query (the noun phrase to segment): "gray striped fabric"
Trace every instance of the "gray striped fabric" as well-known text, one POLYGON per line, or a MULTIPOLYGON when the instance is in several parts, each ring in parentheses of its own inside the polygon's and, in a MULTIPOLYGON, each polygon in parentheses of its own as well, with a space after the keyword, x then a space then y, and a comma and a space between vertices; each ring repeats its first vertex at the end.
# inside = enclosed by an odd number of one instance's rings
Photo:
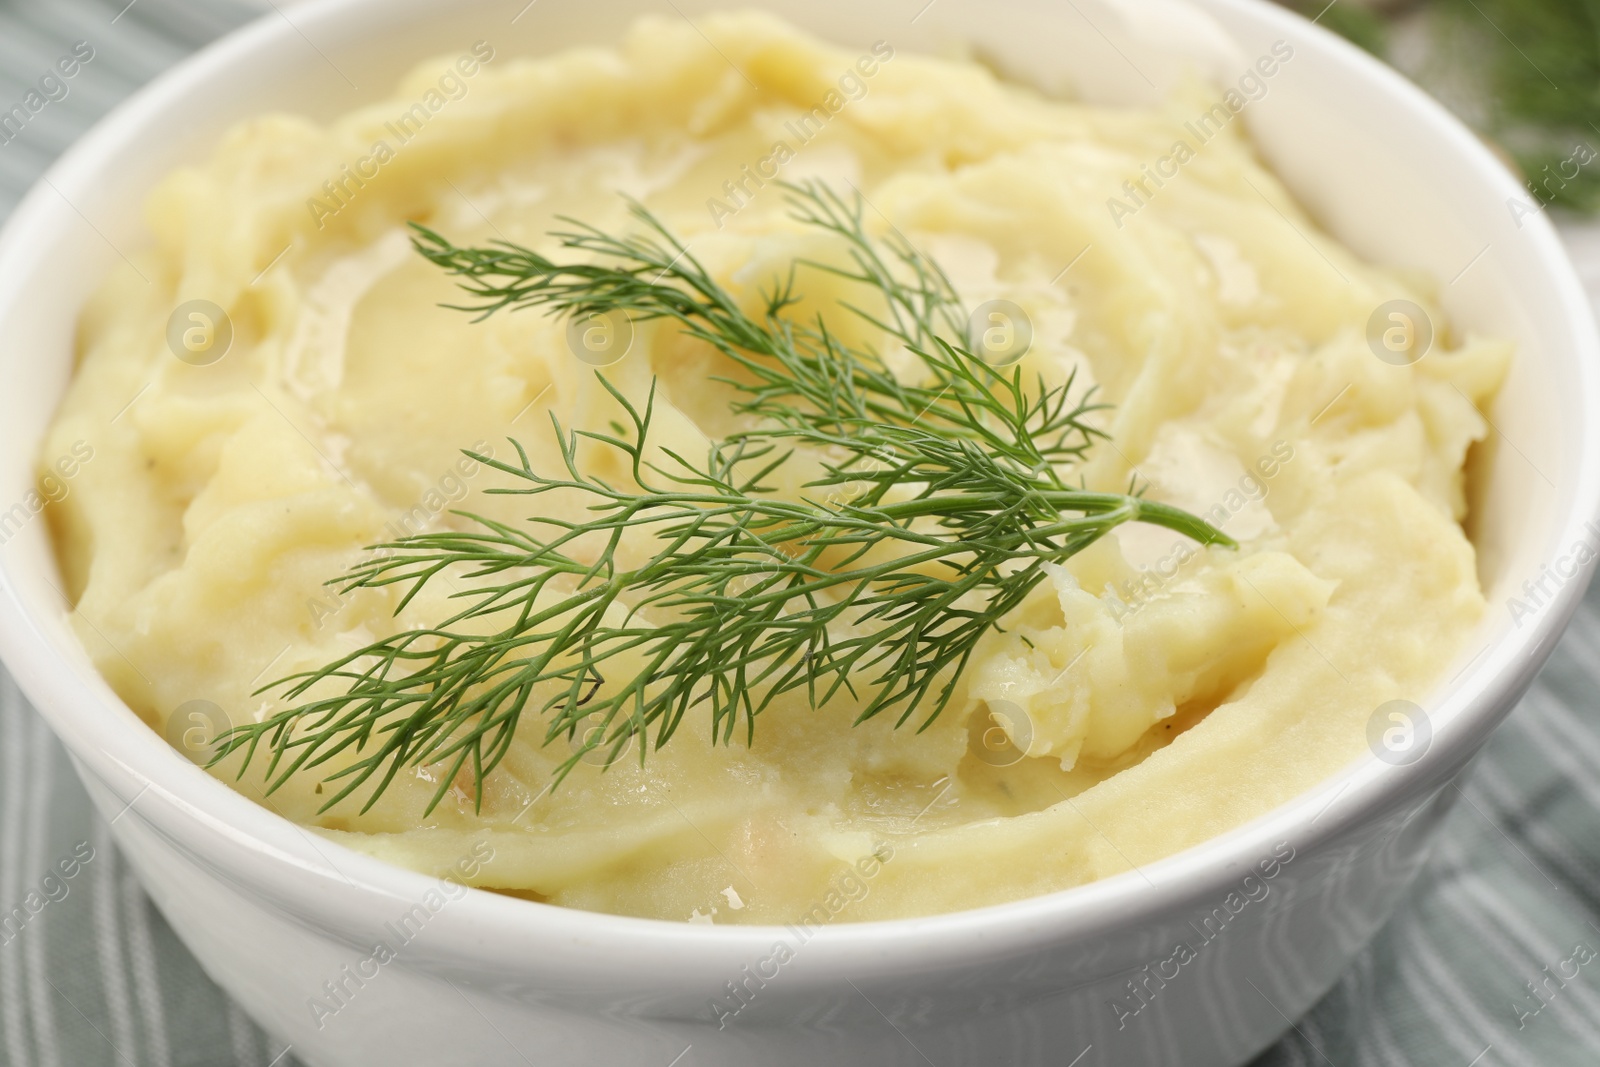
MULTIPOLYGON (((1600 1063, 1600 822, 1600 596, 1593 592, 1535 690, 1491 743, 1459 795, 1447 832, 1411 901, 1330 995, 1254 1067, 1421 1065, 1444 1067, 1600 1063), (1576 966, 1579 974, 1564 982, 1551 977, 1576 966)), ((0 930, 0 1067, 288 1067, 296 1061, 281 1042, 263 1034, 207 978, 140 891, 77 783, 61 748, 0 672, 0 915, 20 905, 33 891, 53 898, 14 933, 0 930)), ((10 210, 51 159, 111 106, 173 61, 256 14, 259 5, 235 0, 109 0, 0 0, 0 102, 13 103, 75 40, 90 40, 97 53, 63 100, 49 104, 17 139, 0 146, 0 217, 10 210)), ((1567 232, 1593 293, 1600 293, 1600 229, 1570 227, 1567 232)))

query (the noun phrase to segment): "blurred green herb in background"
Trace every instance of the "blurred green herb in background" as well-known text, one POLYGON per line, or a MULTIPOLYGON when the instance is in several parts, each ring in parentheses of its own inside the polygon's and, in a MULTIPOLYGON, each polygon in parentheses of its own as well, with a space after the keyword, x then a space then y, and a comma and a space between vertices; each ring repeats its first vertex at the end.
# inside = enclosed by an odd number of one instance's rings
POLYGON ((1584 212, 1600 210, 1600 0, 1334 0, 1281 0, 1286 5, 1396 65, 1431 89, 1429 74, 1450 66, 1449 81, 1469 87, 1477 99, 1471 108, 1458 108, 1478 131, 1495 141, 1520 167, 1531 192, 1541 203, 1584 212), (1397 47, 1403 35, 1426 40, 1427 60, 1419 68, 1414 50, 1397 47))

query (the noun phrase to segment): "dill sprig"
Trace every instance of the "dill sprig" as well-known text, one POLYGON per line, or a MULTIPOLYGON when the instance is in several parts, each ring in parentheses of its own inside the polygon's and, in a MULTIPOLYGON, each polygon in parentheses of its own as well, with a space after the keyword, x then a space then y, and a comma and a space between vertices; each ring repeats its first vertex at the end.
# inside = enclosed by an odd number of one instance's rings
POLYGON ((1521 171, 1530 193, 1542 204, 1588 213, 1600 209, 1600 169, 1576 150, 1600 151, 1600 3, 1595 0, 1369 0, 1329 4, 1326 0, 1278 0, 1284 5, 1339 33, 1382 58, 1400 63, 1404 72, 1441 93, 1479 132, 1495 139, 1521 171), (1391 47, 1401 23, 1411 23, 1427 46, 1420 60, 1414 46, 1403 50, 1391 47))
MULTIPOLYGON (((1502 141, 1522 169, 1531 191, 1541 202, 1579 211, 1600 209, 1600 167, 1573 158, 1577 146, 1600 152, 1600 4, 1592 0, 1434 0, 1440 9, 1455 24, 1448 28, 1475 38, 1487 59, 1487 70, 1475 71, 1477 83, 1487 85, 1488 131, 1502 141)), ((1454 47, 1450 54, 1461 54, 1467 50, 1454 47)))
POLYGON ((505 309, 540 308, 564 316, 622 311, 637 321, 667 320, 727 357, 741 428, 693 458, 654 442, 655 385, 640 404, 597 371, 597 378, 624 414, 606 430, 569 429, 550 413, 563 469, 539 471, 517 441, 515 463, 470 454, 507 478, 487 492, 535 497, 559 491, 588 501, 578 521, 534 512, 520 525, 459 511, 473 528, 425 533, 385 543, 333 583, 345 590, 402 586, 401 610, 435 578, 449 570, 464 606, 437 625, 395 633, 319 668, 270 683, 292 706, 225 734, 217 759, 243 748, 241 775, 260 745, 270 749, 269 791, 300 770, 341 759, 325 809, 370 783, 365 811, 404 768, 429 763, 443 769, 429 812, 466 771, 480 805, 485 777, 505 756, 529 710, 543 720, 542 743, 567 739, 572 753, 556 770, 557 783, 582 759, 609 764, 638 742, 639 758, 668 742, 691 709, 707 704, 717 742, 752 741, 756 717, 781 695, 802 688, 813 707, 845 694, 861 703, 857 723, 889 712, 900 726, 920 712, 923 729, 946 708, 977 645, 1058 564, 1126 521, 1154 522, 1206 544, 1234 543, 1198 517, 1137 495, 1091 492, 1067 478, 1098 436, 1087 417, 1101 406, 1075 386, 990 368, 962 342, 963 308, 944 273, 899 236, 869 237, 860 205, 818 184, 788 187, 795 220, 832 233, 848 252, 849 267, 799 261, 750 314, 648 210, 633 204, 637 232, 618 238, 576 221, 553 237, 575 258, 563 263, 511 243, 464 249, 419 224, 413 242, 420 253, 458 278, 480 318, 505 309), (824 321, 794 322, 796 267, 804 265, 850 279, 881 299, 881 309, 845 304, 918 362, 916 379, 892 373, 882 351, 846 346, 824 321), (817 472, 797 499, 768 484, 782 466, 803 455, 817 472), (581 459, 595 447, 622 458, 629 477, 614 485, 581 459))

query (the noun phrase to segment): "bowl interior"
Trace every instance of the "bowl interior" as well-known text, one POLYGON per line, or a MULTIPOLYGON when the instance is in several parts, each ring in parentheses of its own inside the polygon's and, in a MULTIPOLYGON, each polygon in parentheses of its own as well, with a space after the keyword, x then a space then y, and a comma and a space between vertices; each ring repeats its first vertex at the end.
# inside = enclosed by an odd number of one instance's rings
MULTIPOLYGON (((1513 370, 1492 411, 1493 438, 1477 455, 1472 526, 1492 607, 1458 674, 1428 700, 1438 735, 1482 726, 1472 714, 1531 655, 1547 649, 1587 578, 1587 567, 1552 589, 1534 616, 1513 620, 1505 601, 1577 542, 1595 513, 1600 462, 1596 342, 1588 305, 1547 220, 1512 207, 1530 198, 1482 145, 1402 80, 1347 45, 1259 0, 1095 0, 1091 2, 940 0, 925 7, 885 0, 749 0, 841 44, 949 53, 958 44, 1019 80, 1105 102, 1151 102, 1188 70, 1231 85, 1279 39, 1296 51, 1245 115, 1262 152, 1323 226, 1371 261, 1419 268, 1434 277, 1456 333, 1507 336, 1520 346, 1513 370)), ((475 1, 444 6, 421 0, 326 0, 273 15, 157 82, 76 146, 26 200, 0 239, 0 515, 32 490, 37 446, 71 373, 75 315, 110 267, 147 241, 141 203, 152 184, 173 167, 202 158, 227 125, 263 110, 289 110, 324 120, 383 96, 418 59, 486 40, 506 57, 614 41, 637 14, 662 9, 643 0, 608 3, 475 1)), ((186 795, 216 799, 221 788, 146 731, 98 678, 65 621, 65 603, 43 520, 0 525, 0 633, 12 668, 78 754, 106 751, 186 795)), ((733 4, 678 0, 685 16, 733 4)))

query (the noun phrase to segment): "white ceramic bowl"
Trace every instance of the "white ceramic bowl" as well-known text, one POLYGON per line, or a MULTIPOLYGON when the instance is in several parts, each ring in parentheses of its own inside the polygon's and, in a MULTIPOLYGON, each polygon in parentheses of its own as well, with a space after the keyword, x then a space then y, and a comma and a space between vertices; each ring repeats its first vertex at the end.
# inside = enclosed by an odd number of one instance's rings
MULTIPOLYGON (((30 521, 0 548, 0 652, 61 739, 120 846, 179 935, 244 1008, 312 1065, 763 1065, 940 1064, 1237 1064, 1263 1048, 1328 988, 1405 892, 1453 795, 1450 783, 1531 681, 1588 581, 1587 567, 1564 580, 1534 617, 1513 622, 1505 599, 1585 540, 1600 497, 1600 365, 1589 307, 1549 224, 1509 209, 1525 193, 1473 136, 1400 77, 1328 34, 1259 0, 1089 2, 938 0, 934 5, 857 0, 765 3, 839 43, 930 50, 962 38, 1015 74, 1103 100, 1151 99, 1185 54, 1226 82, 1281 38, 1297 51, 1248 115, 1262 150, 1324 224, 1369 259, 1421 267, 1446 284, 1443 301, 1459 328, 1515 337, 1520 356, 1492 414, 1497 440, 1479 456, 1474 533, 1493 607, 1471 650, 1427 704, 1433 739, 1422 759, 1402 768, 1367 758, 1301 798, 1223 837, 1140 870, 1064 893, 930 919, 825 927, 804 943, 786 928, 692 926, 574 912, 472 890, 441 909, 393 962, 364 978, 346 976, 435 883, 314 838, 205 775, 139 722, 95 673, 68 627, 43 522, 30 521), (782 942, 797 953, 724 1030, 708 1005, 782 942), (333 979, 346 986, 348 1005, 319 1025, 309 1002, 333 979), (1268 882, 1243 879, 1275 851, 1294 855, 1268 882), (1200 947, 1192 962, 1167 963, 1180 940, 1200 947), (1259 898, 1230 913, 1234 890, 1259 898)), ((200 157, 228 123, 276 107, 327 117, 382 94, 418 58, 486 38, 505 56, 614 40, 645 4, 502 0, 441 5, 418 0, 325 0, 269 17, 208 49, 137 94, 73 148, 22 204, 0 238, 0 508, 26 497, 37 443, 69 376, 75 315, 119 252, 144 242, 139 205, 155 179, 181 161, 200 157)), ((678 0, 689 15, 713 5, 678 0)))

